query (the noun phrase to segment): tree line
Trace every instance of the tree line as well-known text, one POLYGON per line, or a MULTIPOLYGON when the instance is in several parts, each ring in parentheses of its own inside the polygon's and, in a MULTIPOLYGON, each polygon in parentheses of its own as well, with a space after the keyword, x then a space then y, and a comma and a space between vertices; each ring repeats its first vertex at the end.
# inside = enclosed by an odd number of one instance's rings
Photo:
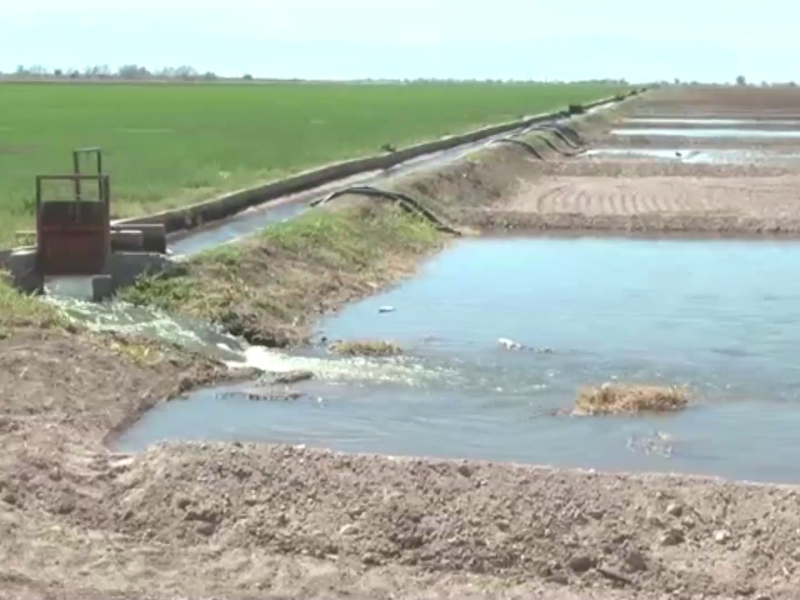
MULTIPOLYGON (((88 66, 80 70, 73 68, 64 69, 60 68, 49 69, 41 65, 18 66, 15 71, 8 73, 0 73, 0 77, 4 76, 16 79, 65 79, 145 81, 150 80, 214 81, 219 80, 239 80, 250 81, 255 79, 248 72, 239 77, 225 77, 210 71, 201 72, 191 66, 166 67, 151 70, 136 64, 127 64, 114 69, 107 65, 98 65, 88 66)), ((351 82, 366 84, 399 83, 411 84, 474 83, 508 84, 523 83, 592 84, 627 86, 628 82, 624 79, 601 78, 578 81, 560 81, 554 80, 543 82, 493 79, 473 80, 421 78, 396 80, 390 79, 367 78, 351 82)), ((286 81, 300 82, 305 81, 301 79, 291 79, 286 81)))
MULTIPOLYGON (((151 70, 143 66, 132 64, 127 64, 114 69, 107 65, 96 65, 88 66, 80 70, 75 68, 62 69, 62 68, 49 69, 41 65, 26 66, 22 65, 17 66, 16 70, 4 75, 20 79, 93 79, 148 80, 200 80, 213 81, 222 78, 210 71, 200 72, 192 66, 186 65, 175 67, 167 67, 151 70)), ((240 79, 253 79, 249 74, 245 74, 240 79)))

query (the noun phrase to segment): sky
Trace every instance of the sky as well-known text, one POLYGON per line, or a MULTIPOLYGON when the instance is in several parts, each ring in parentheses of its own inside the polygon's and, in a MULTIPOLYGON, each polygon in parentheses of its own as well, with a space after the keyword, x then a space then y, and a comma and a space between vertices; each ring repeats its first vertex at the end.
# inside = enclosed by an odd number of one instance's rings
POLYGON ((762 0, 755 2, 712 0, 571 0, 567 2, 524 0, 93 0, 0 0, 0 70, 10 72, 19 64, 78 69, 97 64, 119 65, 133 63, 155 68, 188 64, 199 70, 234 76, 250 73, 261 77, 325 79, 396 78, 424 78, 569 80, 599 78, 626 78, 632 81, 672 80, 731 81, 741 73, 751 82, 800 80, 800 69, 796 59, 800 54, 800 3, 789 0, 762 0))

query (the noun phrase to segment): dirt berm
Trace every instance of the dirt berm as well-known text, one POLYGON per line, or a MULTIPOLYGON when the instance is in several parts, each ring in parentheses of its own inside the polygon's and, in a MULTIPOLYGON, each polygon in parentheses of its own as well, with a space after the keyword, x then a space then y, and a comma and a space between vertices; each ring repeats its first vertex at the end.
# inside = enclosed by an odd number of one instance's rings
MULTIPOLYGON (((74 330, 46 306, 22 298, 0 283, 0 598, 115 598, 489 598, 512 597, 566 599, 606 598, 795 598, 800 587, 800 489, 792 487, 756 486, 674 476, 603 474, 507 465, 332 454, 321 450, 247 444, 174 444, 157 446, 135 456, 113 454, 106 442, 152 404, 229 376, 220 365, 171 347, 74 330)), ((418 260, 446 244, 448 237, 394 207, 351 198, 297 221, 277 226, 254 238, 196 258, 177 277, 146 281, 128 294, 132 299, 216 319, 256 341, 283 346, 303 339, 315 317, 411 273, 418 260)), ((434 178, 396 183, 437 194, 447 185, 466 193, 444 197, 437 210, 458 227, 460 211, 505 201, 537 177, 535 158, 518 149, 497 148, 434 178)))

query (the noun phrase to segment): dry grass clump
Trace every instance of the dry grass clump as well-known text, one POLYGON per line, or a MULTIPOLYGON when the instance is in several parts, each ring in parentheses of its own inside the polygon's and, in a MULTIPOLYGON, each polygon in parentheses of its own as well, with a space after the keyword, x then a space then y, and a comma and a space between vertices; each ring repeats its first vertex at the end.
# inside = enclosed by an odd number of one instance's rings
POLYGON ((385 341, 356 341, 342 341, 334 342, 330 345, 330 349, 336 353, 345 356, 356 356, 379 357, 397 356, 403 353, 402 347, 394 343, 385 341))
POLYGON ((630 414, 674 412, 684 409, 688 403, 688 394, 686 388, 681 386, 657 386, 605 383, 599 387, 583 388, 579 390, 573 414, 584 416, 590 416, 616 414, 630 414))

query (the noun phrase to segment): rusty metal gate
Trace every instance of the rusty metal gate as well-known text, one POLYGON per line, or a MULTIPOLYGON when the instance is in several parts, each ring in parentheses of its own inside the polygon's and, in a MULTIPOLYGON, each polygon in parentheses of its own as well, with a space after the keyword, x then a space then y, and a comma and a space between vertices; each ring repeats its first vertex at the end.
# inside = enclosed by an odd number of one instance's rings
POLYGON ((108 175, 52 175, 36 176, 37 268, 42 275, 90 275, 104 273, 110 245, 109 208, 110 184, 108 175), (43 197, 44 184, 49 181, 73 181, 76 191, 80 190, 82 181, 94 181, 97 185, 98 197, 91 199, 84 198, 69 200, 54 199, 48 200, 43 197))
POLYGON ((110 246, 110 178, 103 174, 101 148, 84 148, 73 151, 73 173, 69 175, 44 175, 36 177, 36 203, 37 269, 43 275, 93 275, 104 273, 110 246), (44 189, 47 182, 72 182, 74 197, 69 199, 45 198, 44 189), (86 175, 81 173, 80 158, 82 154, 96 155, 96 174, 86 175), (96 193, 88 194, 83 182, 93 182, 96 193))

